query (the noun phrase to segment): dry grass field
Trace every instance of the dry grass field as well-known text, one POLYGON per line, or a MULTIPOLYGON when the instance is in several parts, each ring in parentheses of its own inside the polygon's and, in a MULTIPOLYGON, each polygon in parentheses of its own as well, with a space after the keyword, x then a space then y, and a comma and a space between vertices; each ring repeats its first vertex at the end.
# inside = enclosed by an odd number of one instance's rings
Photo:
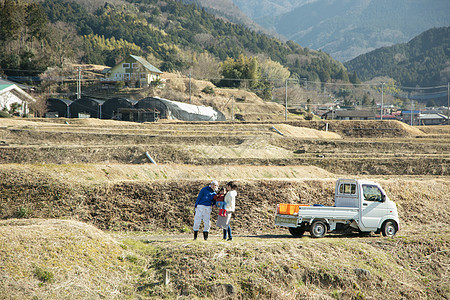
POLYGON ((141 299, 158 298, 219 299, 448 299, 450 294, 449 268, 450 222, 450 127, 413 127, 397 122, 329 121, 327 133, 323 121, 190 123, 184 122, 168 122, 141 124, 107 120, 49 119, 0 119, 0 290, 0 299, 141 299), (387 238, 374 234, 368 236, 331 234, 321 239, 312 239, 307 235, 300 239, 291 237, 287 230, 273 225, 276 204, 281 202, 332 205, 335 180, 342 177, 371 179, 380 182, 399 208, 401 227, 396 237, 387 238), (221 184, 234 179, 239 186, 236 212, 232 223, 234 238, 232 243, 222 242, 219 231, 213 225, 209 241, 192 241, 193 204, 199 190, 212 179, 217 179, 221 184), (163 274, 168 269, 171 281, 164 285, 163 274), (156 165, 147 160, 146 152, 154 159, 156 165))

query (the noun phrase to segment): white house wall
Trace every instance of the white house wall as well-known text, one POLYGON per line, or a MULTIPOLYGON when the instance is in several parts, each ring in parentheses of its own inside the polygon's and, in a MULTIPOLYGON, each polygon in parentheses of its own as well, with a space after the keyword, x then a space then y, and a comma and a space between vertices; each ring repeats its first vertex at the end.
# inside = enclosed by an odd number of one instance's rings
POLYGON ((0 91, 0 111, 5 109, 9 111, 12 104, 17 103, 21 105, 18 111, 18 113, 22 116, 29 113, 29 106, 28 102, 35 102, 35 99, 22 90, 13 84, 12 86, 0 91))

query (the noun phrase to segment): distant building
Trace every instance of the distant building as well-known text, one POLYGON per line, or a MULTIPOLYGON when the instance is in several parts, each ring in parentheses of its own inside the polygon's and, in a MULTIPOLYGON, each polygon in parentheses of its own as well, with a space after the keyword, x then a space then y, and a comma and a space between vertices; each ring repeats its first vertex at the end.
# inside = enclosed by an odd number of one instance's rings
POLYGON ((155 109, 147 108, 119 108, 118 111, 118 115, 120 119, 121 120, 125 121, 138 122, 157 122, 159 119, 159 113, 160 112, 155 109))
POLYGON ((26 92, 13 82, 0 78, 0 110, 5 110, 9 112, 13 109, 15 114, 22 116, 29 114, 29 105, 37 101, 26 92))
POLYGON ((375 113, 371 111, 367 110, 331 110, 333 111, 329 111, 322 115, 321 119, 332 120, 375 120, 375 113))
MULTIPOLYGON (((398 118, 394 115, 383 115, 382 119, 385 120, 398 120, 398 118)), ((381 115, 376 115, 375 119, 377 120, 381 120, 381 115)))
POLYGON ((83 97, 79 99, 70 104, 70 114, 71 118, 101 118, 102 114, 102 105, 106 101, 87 97, 83 97))
POLYGON ((419 121, 418 121, 420 113, 421 113, 420 110, 413 110, 415 111, 408 110, 404 110, 406 111, 402 111, 400 117, 403 122, 408 124, 412 126, 415 125, 417 125, 419 121))
POLYGON ((111 68, 105 69, 102 73, 106 75, 106 81, 113 82, 123 81, 129 86, 141 87, 148 85, 153 81, 158 80, 163 72, 151 64, 142 57, 133 55, 129 55, 117 65, 111 68))
POLYGON ((136 103, 135 108, 144 109, 151 109, 158 112, 160 119, 166 119, 188 121, 225 121, 226 119, 222 112, 216 110, 212 107, 200 106, 179 102, 157 97, 148 97, 150 98, 145 98, 136 103))
POLYGON ((53 118, 63 117, 70 118, 70 105, 71 105, 73 101, 72 100, 55 98, 51 98, 47 99, 47 108, 46 117, 53 118))
POLYGON ((448 117, 442 114, 436 113, 424 114, 420 113, 418 117, 418 121, 419 125, 447 125, 448 123, 448 117))
POLYGON ((138 101, 128 99, 126 98, 115 97, 107 100, 103 103, 102 108, 102 114, 101 118, 104 119, 110 119, 123 120, 123 119, 119 113, 120 108, 121 109, 131 109, 137 102, 138 101))

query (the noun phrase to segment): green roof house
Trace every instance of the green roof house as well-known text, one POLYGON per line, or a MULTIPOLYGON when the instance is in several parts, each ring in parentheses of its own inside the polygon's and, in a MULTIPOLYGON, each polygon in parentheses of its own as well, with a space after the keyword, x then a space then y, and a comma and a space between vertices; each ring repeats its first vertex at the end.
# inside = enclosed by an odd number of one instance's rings
POLYGON ((109 69, 105 69, 104 72, 107 76, 107 80, 112 82, 123 81, 129 85, 133 85, 141 87, 149 84, 153 81, 159 79, 162 72, 143 58, 139 56, 129 55, 117 65, 109 69))
POLYGON ((5 110, 11 113, 21 116, 25 115, 29 113, 29 104, 37 101, 26 92, 13 82, 0 78, 0 110, 5 110))

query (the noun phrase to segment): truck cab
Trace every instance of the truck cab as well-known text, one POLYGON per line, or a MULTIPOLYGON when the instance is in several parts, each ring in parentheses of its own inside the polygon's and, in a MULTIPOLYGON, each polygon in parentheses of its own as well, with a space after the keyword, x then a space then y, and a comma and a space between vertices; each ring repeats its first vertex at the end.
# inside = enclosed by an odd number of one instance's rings
MULTIPOLYGON (((304 232, 309 230, 313 237, 322 237, 325 233, 348 229, 363 232, 372 232, 381 233, 385 236, 393 236, 399 230, 399 222, 396 204, 391 201, 381 186, 377 183, 372 181, 351 179, 339 179, 336 183, 334 200, 335 206, 307 206, 298 204, 298 209, 291 210, 289 213, 282 212, 278 207, 275 219, 275 225, 289 228, 290 233, 296 236, 302 236, 304 232)), ((297 204, 290 204, 296 208, 297 204)))

